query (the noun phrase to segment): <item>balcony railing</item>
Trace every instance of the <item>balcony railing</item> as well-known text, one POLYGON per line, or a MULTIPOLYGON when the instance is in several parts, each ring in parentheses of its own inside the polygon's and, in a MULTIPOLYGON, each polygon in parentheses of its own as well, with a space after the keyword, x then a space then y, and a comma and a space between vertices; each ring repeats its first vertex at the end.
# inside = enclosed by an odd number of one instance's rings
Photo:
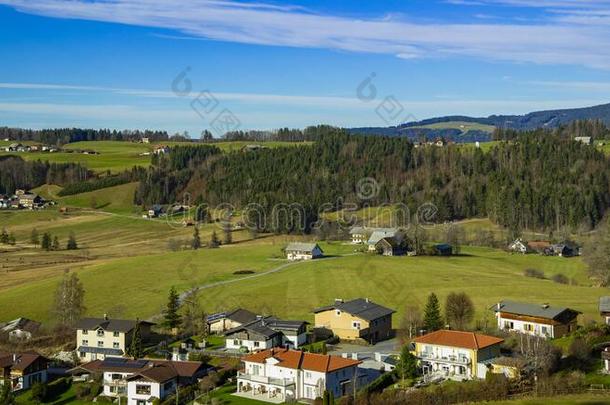
POLYGON ((247 374, 242 372, 238 372, 237 378, 255 383, 267 384, 285 387, 290 386, 295 384, 294 379, 288 378, 279 378, 247 374))
POLYGON ((428 360, 440 362, 444 362, 460 364, 470 364, 471 360, 469 358, 461 356, 452 356, 454 355, 446 356, 439 356, 432 353, 421 352, 418 357, 423 360, 428 360))

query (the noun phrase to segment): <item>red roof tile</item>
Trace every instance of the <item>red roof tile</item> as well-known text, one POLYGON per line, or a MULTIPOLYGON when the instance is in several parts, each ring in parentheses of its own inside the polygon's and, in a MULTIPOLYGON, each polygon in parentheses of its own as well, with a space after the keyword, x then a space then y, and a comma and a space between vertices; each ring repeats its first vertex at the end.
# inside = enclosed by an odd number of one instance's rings
POLYGON ((453 347, 457 347, 476 350, 497 344, 502 343, 504 340, 500 338, 471 332, 448 330, 439 330, 414 339, 413 342, 453 347))
POLYGON ((355 366, 361 363, 360 361, 345 358, 338 356, 326 355, 310 353, 286 349, 271 349, 248 355, 242 359, 243 361, 260 363, 264 363, 268 358, 274 358, 279 362, 279 366, 294 369, 301 369, 320 372, 331 372, 345 368, 355 366))

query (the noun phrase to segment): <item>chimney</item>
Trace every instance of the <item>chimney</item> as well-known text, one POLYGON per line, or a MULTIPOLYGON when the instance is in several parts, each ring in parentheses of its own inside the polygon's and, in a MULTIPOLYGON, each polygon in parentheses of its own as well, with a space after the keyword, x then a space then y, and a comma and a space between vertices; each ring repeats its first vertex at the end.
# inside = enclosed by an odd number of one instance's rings
POLYGON ((358 354, 359 353, 355 352, 351 354, 353 355, 351 356, 353 360, 358 360, 358 354))
POLYGON ((369 303, 370 302, 368 297, 366 298, 365 299, 366 303, 369 303))
POLYGON ((335 304, 339 304, 344 303, 344 300, 341 298, 335 298, 335 304))
POLYGON ((543 303, 542 306, 543 309, 547 309, 549 308, 549 304, 547 303, 543 303))
POLYGON ((18 357, 16 353, 13 353, 12 358, 13 363, 17 363, 18 357))
POLYGON ((103 316, 104 320, 108 321, 106 320, 108 320, 108 316, 105 312, 103 316))

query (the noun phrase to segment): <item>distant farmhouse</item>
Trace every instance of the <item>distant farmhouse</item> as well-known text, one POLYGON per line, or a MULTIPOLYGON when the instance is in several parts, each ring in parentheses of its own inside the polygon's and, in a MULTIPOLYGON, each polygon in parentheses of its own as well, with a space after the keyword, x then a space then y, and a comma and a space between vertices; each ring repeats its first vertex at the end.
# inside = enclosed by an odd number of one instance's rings
POLYGON ((503 300, 493 307, 497 320, 498 329, 512 332, 516 332, 548 338, 559 338, 576 330, 579 312, 569 308, 561 307, 553 307, 546 304, 539 305, 516 302, 507 300, 503 300))
POLYGON ((50 205, 54 205, 54 201, 48 201, 36 194, 25 190, 17 189, 13 195, 0 195, 0 209, 27 209, 31 210, 38 209, 42 209, 50 205))
POLYGON ((370 235, 367 241, 368 250, 372 252, 376 251, 377 247, 377 243, 381 240, 385 238, 400 238, 399 231, 397 228, 375 228, 370 235))
POLYGON ((610 296, 602 296, 599 300, 599 310, 600 314, 604 319, 605 323, 610 326, 610 296))
POLYGON ((517 239, 508 245, 508 250, 511 251, 524 254, 533 252, 549 256, 570 257, 580 255, 580 248, 573 243, 568 241, 562 243, 552 244, 548 241, 534 241, 526 242, 521 239, 517 239))
MULTIPOLYGON (((85 318, 76 323, 76 335, 77 351, 80 361, 85 362, 97 360, 102 360, 108 357, 120 357, 125 355, 126 349, 130 346, 133 331, 136 325, 137 321, 133 320, 127 320, 111 319, 106 316, 102 318, 85 318)), ((144 321, 140 321, 140 331, 142 340, 145 341, 149 338, 151 327, 154 323, 144 321)))
POLYGON ((580 142, 586 145, 591 145, 592 141, 592 137, 588 136, 578 136, 573 139, 577 142, 580 142))
POLYGON ((229 330, 254 321, 259 318, 257 315, 245 309, 239 308, 232 311, 214 314, 207 316, 207 323, 210 333, 223 333, 229 330))
POLYGON ((319 245, 315 243, 298 243, 290 243, 285 249, 285 253, 288 260, 292 261, 305 260, 309 260, 323 257, 323 252, 319 245))
POLYGON ((4 333, 8 335, 9 341, 14 342, 21 342, 30 340, 38 331, 42 325, 40 323, 26 318, 19 318, 0 325, 0 332, 4 333))
POLYGON ((331 330, 333 334, 342 339, 353 340, 361 339, 367 342, 373 343, 393 337, 392 320, 392 316, 396 311, 377 304, 365 298, 360 298, 346 302, 341 299, 337 299, 334 304, 318 308, 313 311, 315 315, 315 327, 331 330))

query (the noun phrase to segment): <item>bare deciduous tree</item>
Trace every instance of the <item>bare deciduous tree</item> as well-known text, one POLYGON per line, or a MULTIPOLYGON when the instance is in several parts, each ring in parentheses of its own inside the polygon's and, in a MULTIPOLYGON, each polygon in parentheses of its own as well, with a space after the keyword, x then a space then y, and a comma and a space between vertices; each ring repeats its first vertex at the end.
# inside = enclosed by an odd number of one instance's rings
POLYGON ((66 271, 56 290, 53 309, 53 313, 59 325, 72 326, 76 321, 80 319, 85 310, 84 301, 84 297, 85 291, 82 283, 76 273, 72 273, 66 271))
POLYGON ((446 321, 455 329, 462 330, 472 322, 474 315, 474 306, 469 296, 465 292, 456 293, 452 292, 446 297, 445 312, 446 321))

